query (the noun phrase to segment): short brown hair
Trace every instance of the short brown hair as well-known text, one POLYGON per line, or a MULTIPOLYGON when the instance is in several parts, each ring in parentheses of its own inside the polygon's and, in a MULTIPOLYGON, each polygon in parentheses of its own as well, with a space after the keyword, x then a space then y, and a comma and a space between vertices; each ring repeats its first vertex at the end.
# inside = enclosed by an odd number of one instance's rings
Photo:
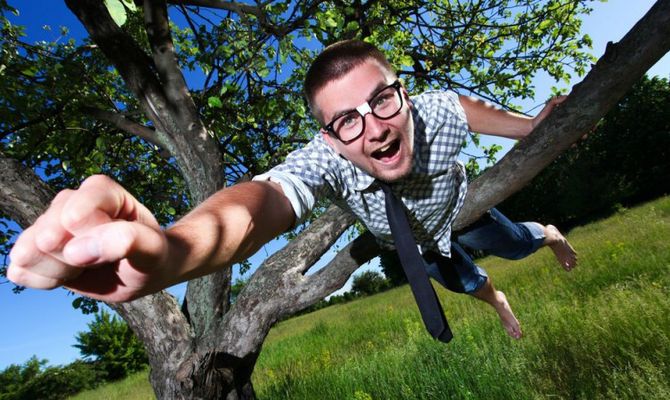
POLYGON ((320 123, 324 124, 323 117, 315 105, 314 100, 316 93, 324 87, 327 83, 340 78, 369 59, 373 59, 379 62, 381 66, 392 72, 393 68, 388 61, 385 56, 378 48, 371 44, 360 40, 344 40, 333 44, 325 48, 315 59, 308 70, 304 84, 304 90, 310 110, 320 123))

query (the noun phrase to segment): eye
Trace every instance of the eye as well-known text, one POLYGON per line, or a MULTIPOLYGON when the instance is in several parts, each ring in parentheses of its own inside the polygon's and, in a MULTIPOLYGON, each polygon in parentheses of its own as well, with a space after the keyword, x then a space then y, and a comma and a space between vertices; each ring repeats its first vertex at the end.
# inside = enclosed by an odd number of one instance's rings
POLYGON ((355 125, 358 119, 356 115, 354 113, 350 113, 341 117, 339 125, 340 128, 349 128, 355 125))
POLYGON ((375 97, 370 104, 373 109, 381 109, 386 107, 390 105, 395 96, 395 91, 391 88, 384 91, 375 97))

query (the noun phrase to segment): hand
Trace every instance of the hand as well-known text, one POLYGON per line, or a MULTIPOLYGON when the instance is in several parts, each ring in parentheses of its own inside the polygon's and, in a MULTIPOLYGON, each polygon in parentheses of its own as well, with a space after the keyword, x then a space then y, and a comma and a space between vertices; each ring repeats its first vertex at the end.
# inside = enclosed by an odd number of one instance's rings
POLYGON ((568 96, 562 95, 553 97, 546 103, 544 107, 541 111, 532 121, 532 130, 553 111, 557 107, 568 98, 566 97, 568 96))
POLYGON ((112 302, 127 301, 161 289, 165 286, 165 268, 168 257, 168 240, 151 213, 121 186, 108 177, 100 175, 87 178, 77 190, 64 190, 57 195, 47 211, 30 227, 21 234, 10 253, 11 262, 7 272, 7 278, 19 285, 35 288, 50 289, 61 286, 89 297, 112 302))

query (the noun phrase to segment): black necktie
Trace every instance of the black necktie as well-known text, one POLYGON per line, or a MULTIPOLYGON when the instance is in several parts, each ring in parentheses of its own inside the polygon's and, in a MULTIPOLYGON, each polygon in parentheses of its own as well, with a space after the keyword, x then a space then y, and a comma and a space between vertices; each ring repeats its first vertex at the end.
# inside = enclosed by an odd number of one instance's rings
POLYGON ((433 337, 445 343, 449 342, 453 336, 437 296, 429 280, 424 261, 418 250, 403 204, 393 193, 390 187, 385 182, 378 182, 385 195, 385 203, 388 220, 402 267, 407 277, 413 294, 426 328, 433 337))

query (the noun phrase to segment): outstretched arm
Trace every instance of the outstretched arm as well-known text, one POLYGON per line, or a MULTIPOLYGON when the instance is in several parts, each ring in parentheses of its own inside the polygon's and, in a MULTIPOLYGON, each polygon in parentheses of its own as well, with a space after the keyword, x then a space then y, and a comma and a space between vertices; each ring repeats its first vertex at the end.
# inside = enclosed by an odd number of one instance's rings
POLYGON ((78 190, 66 190, 58 194, 47 211, 19 237, 10 254, 11 263, 7 271, 7 277, 18 285, 46 289, 62 286, 90 297, 111 302, 127 301, 158 291, 174 284, 210 273, 245 259, 265 243, 290 227, 294 218, 293 210, 279 186, 270 182, 250 182, 237 185, 219 191, 167 230, 162 230, 151 213, 116 182, 105 176, 93 176, 84 181, 78 190))
POLYGON ((534 118, 529 117, 497 108, 491 104, 473 97, 460 95, 459 98, 461 104, 464 109, 469 126, 472 131, 484 134, 499 136, 514 139, 520 139, 526 136, 545 118, 550 114, 552 110, 566 99, 566 96, 561 96, 555 97, 548 101, 542 111, 534 118))

